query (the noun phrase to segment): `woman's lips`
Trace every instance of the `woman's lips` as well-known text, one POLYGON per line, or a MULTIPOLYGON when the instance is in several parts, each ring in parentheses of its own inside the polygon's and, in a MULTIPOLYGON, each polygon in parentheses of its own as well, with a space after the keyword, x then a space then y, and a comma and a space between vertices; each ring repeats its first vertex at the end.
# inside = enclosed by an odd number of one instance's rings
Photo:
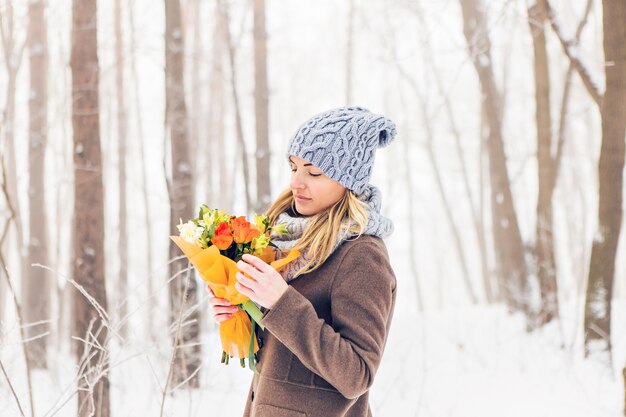
POLYGON ((295 196, 296 200, 304 202, 304 201, 308 201, 312 199, 300 196, 295 196))

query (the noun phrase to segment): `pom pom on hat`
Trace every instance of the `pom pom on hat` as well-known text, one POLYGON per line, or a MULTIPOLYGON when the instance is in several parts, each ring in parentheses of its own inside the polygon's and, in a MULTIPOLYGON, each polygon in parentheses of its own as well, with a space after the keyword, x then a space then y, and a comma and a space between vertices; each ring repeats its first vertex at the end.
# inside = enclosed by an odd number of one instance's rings
POLYGON ((359 195, 365 190, 371 176, 376 148, 385 147, 394 140, 397 132, 394 122, 384 116, 373 113, 362 107, 341 107, 324 112, 314 116, 302 125, 299 128, 289 141, 287 156, 294 155, 306 160, 321 169, 325 174, 359 195))

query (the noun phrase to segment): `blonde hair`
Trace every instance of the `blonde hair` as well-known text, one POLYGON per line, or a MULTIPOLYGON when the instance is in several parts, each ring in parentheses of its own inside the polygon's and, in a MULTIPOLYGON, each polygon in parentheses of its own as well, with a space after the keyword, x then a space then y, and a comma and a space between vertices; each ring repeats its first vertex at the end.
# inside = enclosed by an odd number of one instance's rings
MULTIPOLYGON (((366 204, 359 200, 351 190, 347 189, 343 197, 330 207, 312 216, 298 242, 293 248, 303 253, 306 251, 309 262, 296 272, 294 276, 314 271, 322 265, 328 258, 332 254, 336 240, 342 231, 347 230, 356 235, 355 239, 361 235, 367 226, 368 218, 367 214, 368 208, 366 204)), ((291 189, 287 188, 279 196, 270 207, 266 213, 273 227, 279 215, 290 209, 296 214, 295 203, 291 189)))

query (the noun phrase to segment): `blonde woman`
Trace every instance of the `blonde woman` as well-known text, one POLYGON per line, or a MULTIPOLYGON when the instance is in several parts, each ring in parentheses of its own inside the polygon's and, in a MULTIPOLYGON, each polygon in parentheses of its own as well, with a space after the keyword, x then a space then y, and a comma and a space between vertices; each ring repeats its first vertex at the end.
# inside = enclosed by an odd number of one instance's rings
MULTIPOLYGON (((261 320, 266 329, 258 332, 259 344, 257 370, 251 382, 244 417, 371 416, 368 398, 384 349, 395 305, 396 280, 383 239, 393 231, 393 223, 380 214, 381 197, 379 189, 369 184, 376 148, 386 146, 396 136, 396 128, 391 120, 359 107, 345 107, 317 114, 300 127, 288 144, 288 163, 292 173, 290 185, 271 206, 267 213, 272 223, 287 222, 289 234, 271 236, 274 243, 285 253, 294 248, 303 255, 279 273, 257 257, 246 254, 237 266, 255 280, 238 274, 236 288, 259 305, 264 314, 261 320)), ((220 298, 212 297, 210 301, 216 322, 228 320, 237 307, 220 298)))

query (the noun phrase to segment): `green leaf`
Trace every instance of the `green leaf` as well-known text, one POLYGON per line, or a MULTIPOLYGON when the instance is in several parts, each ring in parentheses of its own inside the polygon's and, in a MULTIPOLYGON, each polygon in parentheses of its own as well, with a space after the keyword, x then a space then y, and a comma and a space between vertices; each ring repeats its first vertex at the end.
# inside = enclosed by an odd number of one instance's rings
POLYGON ((250 316, 263 331, 266 328, 259 322, 263 316, 263 314, 260 310, 252 300, 249 300, 239 305, 239 307, 246 311, 250 316))

